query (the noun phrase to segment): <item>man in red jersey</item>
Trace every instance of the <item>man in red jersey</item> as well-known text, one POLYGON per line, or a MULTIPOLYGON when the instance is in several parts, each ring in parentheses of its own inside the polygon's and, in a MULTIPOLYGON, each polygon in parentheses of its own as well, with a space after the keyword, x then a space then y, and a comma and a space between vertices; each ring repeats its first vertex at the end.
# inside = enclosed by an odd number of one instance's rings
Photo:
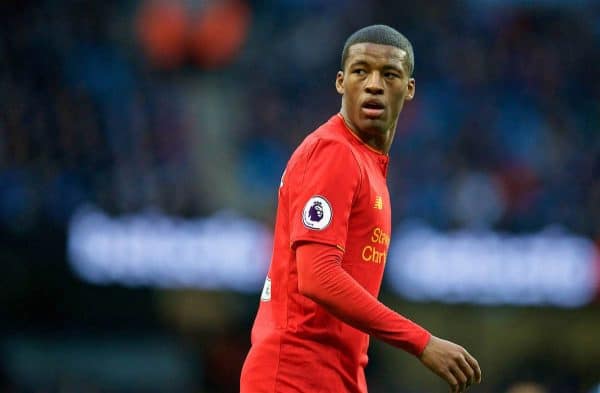
POLYGON ((377 300, 391 236, 391 207, 386 181, 388 154, 404 102, 414 97, 416 81, 411 77, 414 64, 412 46, 404 36, 388 26, 374 24, 350 35, 343 49, 341 68, 336 77, 336 89, 342 96, 341 110, 304 140, 289 160, 280 185, 273 254, 251 335, 252 346, 242 369, 241 393, 326 392, 367 392, 364 372, 370 335, 415 355, 422 363, 448 382, 453 392, 462 392, 471 384, 482 380, 478 362, 462 347, 434 336, 415 323, 388 308, 377 300))

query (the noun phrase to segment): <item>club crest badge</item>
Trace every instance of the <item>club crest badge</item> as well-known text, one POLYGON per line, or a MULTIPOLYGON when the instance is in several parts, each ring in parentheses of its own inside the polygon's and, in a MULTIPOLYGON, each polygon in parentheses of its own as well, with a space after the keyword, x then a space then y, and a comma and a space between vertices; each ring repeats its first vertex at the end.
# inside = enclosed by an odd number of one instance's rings
POLYGON ((332 209, 328 201, 324 198, 320 196, 314 196, 309 199, 304 208, 302 217, 305 227, 314 230, 321 230, 327 227, 331 221, 332 217, 332 209))

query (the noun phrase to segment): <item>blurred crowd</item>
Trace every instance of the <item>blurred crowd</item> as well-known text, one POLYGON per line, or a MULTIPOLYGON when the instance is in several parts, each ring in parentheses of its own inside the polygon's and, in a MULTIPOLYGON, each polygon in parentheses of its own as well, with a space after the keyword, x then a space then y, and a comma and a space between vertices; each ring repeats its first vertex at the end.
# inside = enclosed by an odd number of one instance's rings
MULTIPOLYGON (((600 57, 600 13, 598 6, 529 8, 464 2, 421 2, 407 6, 394 2, 286 2, 246 4, 251 13, 232 22, 243 35, 243 45, 214 67, 197 60, 186 42, 174 39, 152 44, 152 32, 161 37, 170 32, 145 11, 161 2, 97 2, 55 1, 3 2, 0 50, 0 219, 3 226, 22 233, 47 219, 64 225, 76 207, 88 201, 116 214, 153 206, 177 215, 201 215, 225 206, 268 219, 274 215, 276 185, 290 153, 304 136, 340 108, 333 82, 345 37, 357 28, 375 22, 387 23, 404 32, 415 45, 417 94, 401 117, 389 178, 396 218, 416 217, 444 230, 458 226, 489 227, 511 231, 528 231, 555 224, 594 238, 600 235, 600 57), (152 61, 157 50, 175 61, 152 61)), ((202 13, 212 2, 179 2, 181 15, 202 13)), ((181 24, 181 34, 198 19, 171 18, 168 25, 181 24)), ((219 38, 235 27, 208 30, 219 38)))
MULTIPOLYGON (((264 2, 256 0, 121 0, 91 1, 65 0, 12 0, 0 2, 0 235, 0 255, 15 266, 29 250, 28 235, 35 232, 50 236, 55 227, 64 230, 76 209, 90 203, 114 215, 154 208, 175 216, 202 216, 227 207, 269 223, 274 219, 278 184, 288 157, 303 137, 339 110, 340 98, 333 87, 345 38, 355 30, 371 23, 390 24, 411 39, 415 50, 416 96, 401 115, 388 173, 395 222, 416 217, 439 229, 486 228, 511 232, 529 232, 556 225, 600 242, 600 2, 590 1, 437 1, 285 0, 264 2), (6 237, 26 239, 17 250, 6 237)), ((235 391, 235 381, 230 381, 214 391, 235 391)), ((64 266, 64 250, 51 255, 64 266)), ((235 348, 237 362, 244 352, 242 343, 235 348)), ((246 343, 247 328, 236 338, 246 343)))

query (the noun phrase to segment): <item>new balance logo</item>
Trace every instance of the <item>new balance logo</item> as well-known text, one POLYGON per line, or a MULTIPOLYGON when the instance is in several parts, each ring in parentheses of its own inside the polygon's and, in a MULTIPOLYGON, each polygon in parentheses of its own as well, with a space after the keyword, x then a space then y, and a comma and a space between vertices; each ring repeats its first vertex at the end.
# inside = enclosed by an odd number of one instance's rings
POLYGON ((372 206, 376 209, 381 210, 383 209, 383 203, 382 198, 381 196, 377 196, 375 200, 374 206, 372 206))

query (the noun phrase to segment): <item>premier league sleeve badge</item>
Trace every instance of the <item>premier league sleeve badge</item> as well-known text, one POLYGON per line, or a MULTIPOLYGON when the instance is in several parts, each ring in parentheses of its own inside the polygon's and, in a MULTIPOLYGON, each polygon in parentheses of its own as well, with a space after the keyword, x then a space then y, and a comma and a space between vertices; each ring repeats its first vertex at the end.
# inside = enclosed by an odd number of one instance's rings
POLYGON ((310 198, 303 209, 302 218, 304 226, 313 230, 322 230, 328 226, 332 218, 332 208, 328 201, 322 196, 317 195, 310 198))

